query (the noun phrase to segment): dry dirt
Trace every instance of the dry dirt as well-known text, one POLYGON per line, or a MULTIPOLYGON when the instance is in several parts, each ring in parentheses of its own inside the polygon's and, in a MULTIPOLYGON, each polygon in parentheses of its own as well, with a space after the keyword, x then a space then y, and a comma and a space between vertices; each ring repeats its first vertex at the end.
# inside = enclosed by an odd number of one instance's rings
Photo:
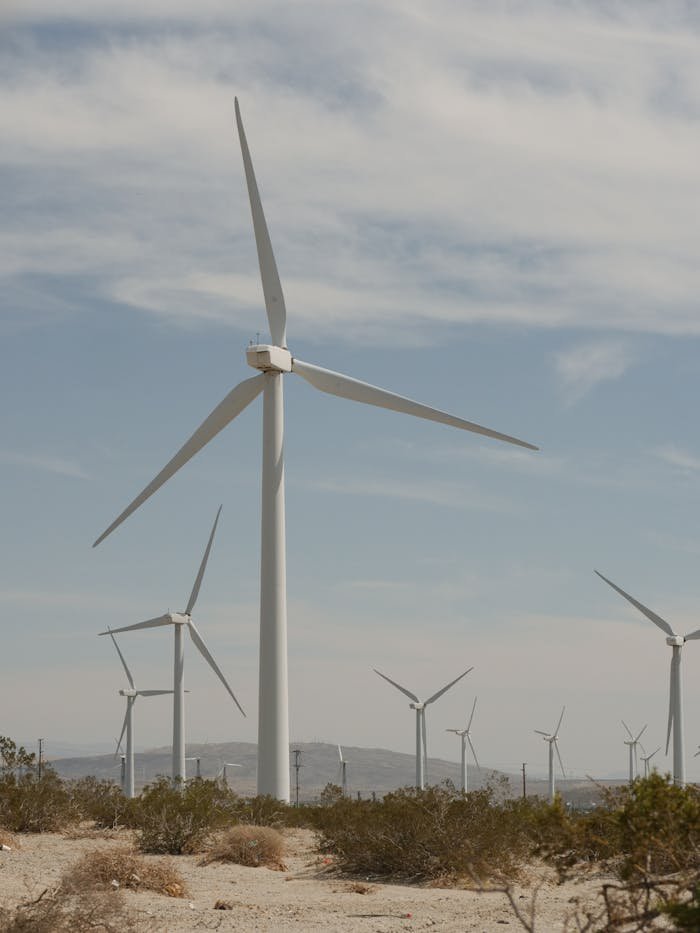
MULTIPOLYGON (((365 931, 369 933, 434 930, 446 932, 524 930, 503 893, 398 885, 339 878, 315 851, 313 834, 307 830, 286 830, 286 872, 224 864, 199 865, 200 856, 176 856, 175 863, 190 889, 190 898, 177 899, 144 891, 126 891, 127 904, 143 917, 143 929, 181 933, 200 930, 239 931, 365 931), (214 909, 217 900, 230 903, 230 910, 214 909)), ((59 880, 61 874, 87 851, 110 846, 122 846, 130 837, 125 831, 114 838, 71 838, 57 834, 22 836, 20 848, 0 852, 0 904, 7 908, 36 895, 59 880)), ((514 896, 519 907, 527 912, 535 889, 539 886, 536 905, 537 930, 549 933, 575 928, 566 923, 575 909, 575 900, 592 905, 603 878, 559 885, 542 869, 531 870, 531 883, 514 886, 514 896)))

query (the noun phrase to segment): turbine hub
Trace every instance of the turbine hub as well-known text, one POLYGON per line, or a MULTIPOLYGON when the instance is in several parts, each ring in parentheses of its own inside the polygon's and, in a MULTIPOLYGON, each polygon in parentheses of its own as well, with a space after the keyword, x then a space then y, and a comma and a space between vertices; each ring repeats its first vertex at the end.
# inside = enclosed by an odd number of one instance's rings
POLYGON ((183 625, 188 623, 190 618, 189 616, 183 613, 176 612, 174 613, 169 613, 171 623, 178 625, 183 625))
POLYGON ((268 371, 277 372, 291 372, 292 368, 292 358, 290 353, 287 349, 272 345, 251 344, 247 347, 246 354, 247 361, 250 366, 264 372, 268 371))
POLYGON ((418 711, 424 709, 424 703, 410 703, 409 706, 410 708, 418 711))
POLYGON ((674 647, 682 647, 685 642, 684 636, 674 635, 666 638, 667 645, 674 647))

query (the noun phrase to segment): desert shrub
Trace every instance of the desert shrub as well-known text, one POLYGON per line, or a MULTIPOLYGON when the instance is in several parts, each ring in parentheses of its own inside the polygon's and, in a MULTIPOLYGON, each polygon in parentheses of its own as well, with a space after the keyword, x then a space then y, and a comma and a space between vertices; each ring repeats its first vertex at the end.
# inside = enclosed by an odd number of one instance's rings
POLYGON ((69 790, 75 809, 83 820, 92 820, 98 828, 113 828, 132 825, 134 820, 134 811, 138 805, 124 795, 120 787, 111 780, 99 779, 93 776, 86 776, 70 783, 69 790))
POLYGON ((265 867, 281 870, 286 870, 282 859, 284 852, 284 841, 282 835, 276 830, 270 827, 247 825, 239 825, 229 829, 216 839, 200 864, 205 865, 214 862, 227 862, 252 867, 265 867))
POLYGON ((521 860, 532 849, 532 843, 519 816, 519 808, 511 801, 501 801, 495 788, 479 790, 464 795, 449 787, 431 787, 422 791, 412 788, 405 788, 384 797, 382 801, 357 801, 346 798, 318 808, 310 815, 319 833, 322 850, 333 854, 340 870, 365 875, 392 877, 415 881, 515 874, 521 860))
POLYGON ((8 737, 4 736, 0 736, 0 776, 17 773, 32 772, 36 769, 36 757, 35 753, 28 753, 22 745, 18 747, 14 741, 8 737))
POLYGON ((138 829, 138 845, 143 852, 175 854, 200 852, 207 836, 216 830, 237 821, 236 813, 237 797, 216 781, 196 780, 175 788, 167 778, 161 778, 145 788, 135 809, 133 823, 138 829))
POLYGON ((7 846, 8 848, 15 849, 20 848, 19 838, 12 833, 0 827, 0 846, 7 846))
POLYGON ((249 799, 238 798, 235 804, 236 817, 239 822, 258 826, 277 827, 288 825, 294 821, 294 808, 283 802, 269 795, 260 795, 249 799))
POLYGON ((129 847, 112 847, 86 853, 83 857, 64 873, 61 883, 63 889, 71 894, 93 890, 111 890, 116 884, 121 888, 128 888, 134 890, 150 890, 173 897, 184 897, 188 894, 184 880, 170 859, 147 860, 129 847))
POLYGON ((90 892, 86 894, 71 894, 60 886, 46 890, 36 899, 27 901, 12 909, 0 908, 0 933, 86 933, 90 931, 101 933, 122 933, 136 929, 141 933, 154 928, 152 923, 127 910, 123 896, 120 892, 90 892))
POLYGON ((76 821, 78 815, 65 785, 51 768, 45 767, 41 778, 34 772, 29 771, 20 775, 8 771, 0 777, 0 824, 7 830, 17 833, 59 831, 76 821))

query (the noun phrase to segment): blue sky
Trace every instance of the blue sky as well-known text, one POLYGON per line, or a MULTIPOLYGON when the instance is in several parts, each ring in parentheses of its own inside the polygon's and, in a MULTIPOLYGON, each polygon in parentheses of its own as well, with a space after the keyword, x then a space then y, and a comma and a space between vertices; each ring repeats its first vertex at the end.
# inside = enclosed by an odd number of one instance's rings
MULTIPOLYGON (((243 720, 197 655, 187 655, 189 740, 256 740, 260 402, 246 412, 96 551, 89 545, 237 382, 249 376, 244 346, 267 330, 232 104, 239 97, 287 303, 292 353, 541 445, 538 454, 319 394, 300 379, 286 380, 291 737, 412 750, 413 721, 402 696, 371 672, 374 666, 420 694, 430 694, 473 663, 475 670, 429 711, 429 751, 456 760, 459 741, 442 730, 460 725, 479 694, 473 737, 484 765, 544 772, 547 748, 531 730, 552 728, 564 703, 561 754, 571 774, 625 772, 622 717, 637 731, 645 722, 652 750, 664 740, 670 654, 660 633, 593 575, 594 566, 685 632, 698 628, 699 363, 700 23, 686 4, 272 3, 179 2, 62 2, 4 3, 0 55, 2 347, 0 468, 5 492, 1 595, 5 611, 2 732, 27 741, 107 743, 120 727, 122 674, 110 646, 95 633, 185 606, 218 503, 224 512, 195 618, 249 715, 243 720)), ((171 638, 160 630, 121 638, 139 685, 153 688, 171 684, 171 638)), ((684 651, 688 777, 700 780, 699 656, 693 642, 684 651)), ((152 700, 137 706, 138 745, 170 742, 168 701, 152 700)))

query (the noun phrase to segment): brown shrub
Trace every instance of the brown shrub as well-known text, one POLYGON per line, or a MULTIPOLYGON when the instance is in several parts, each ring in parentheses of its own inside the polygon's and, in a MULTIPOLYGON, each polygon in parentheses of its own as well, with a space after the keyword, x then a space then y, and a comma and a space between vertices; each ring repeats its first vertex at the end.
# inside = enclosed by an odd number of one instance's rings
POLYGON ((6 846, 12 849, 16 849, 20 848, 19 839, 12 833, 0 827, 0 846, 6 846))
POLYGON ((173 897, 184 897, 188 894, 184 880, 170 859, 147 860, 128 847, 90 851, 64 873, 61 883, 62 888, 67 892, 74 893, 90 890, 104 890, 115 887, 114 882, 121 888, 127 888, 138 891, 142 889, 150 890, 173 897))
POLYGON ((209 851, 201 861, 201 866, 217 861, 228 862, 251 867, 266 867, 276 870, 287 870, 281 858, 284 853, 284 840, 279 832, 269 827, 246 825, 238 825, 230 829, 216 839, 209 851))
POLYGON ((90 931, 102 933, 123 933, 137 930, 141 933, 153 929, 153 922, 127 910, 123 896, 120 892, 85 892, 81 894, 69 893, 60 885, 52 889, 45 889, 39 897, 23 903, 12 909, 0 908, 0 933, 86 933, 90 931))

